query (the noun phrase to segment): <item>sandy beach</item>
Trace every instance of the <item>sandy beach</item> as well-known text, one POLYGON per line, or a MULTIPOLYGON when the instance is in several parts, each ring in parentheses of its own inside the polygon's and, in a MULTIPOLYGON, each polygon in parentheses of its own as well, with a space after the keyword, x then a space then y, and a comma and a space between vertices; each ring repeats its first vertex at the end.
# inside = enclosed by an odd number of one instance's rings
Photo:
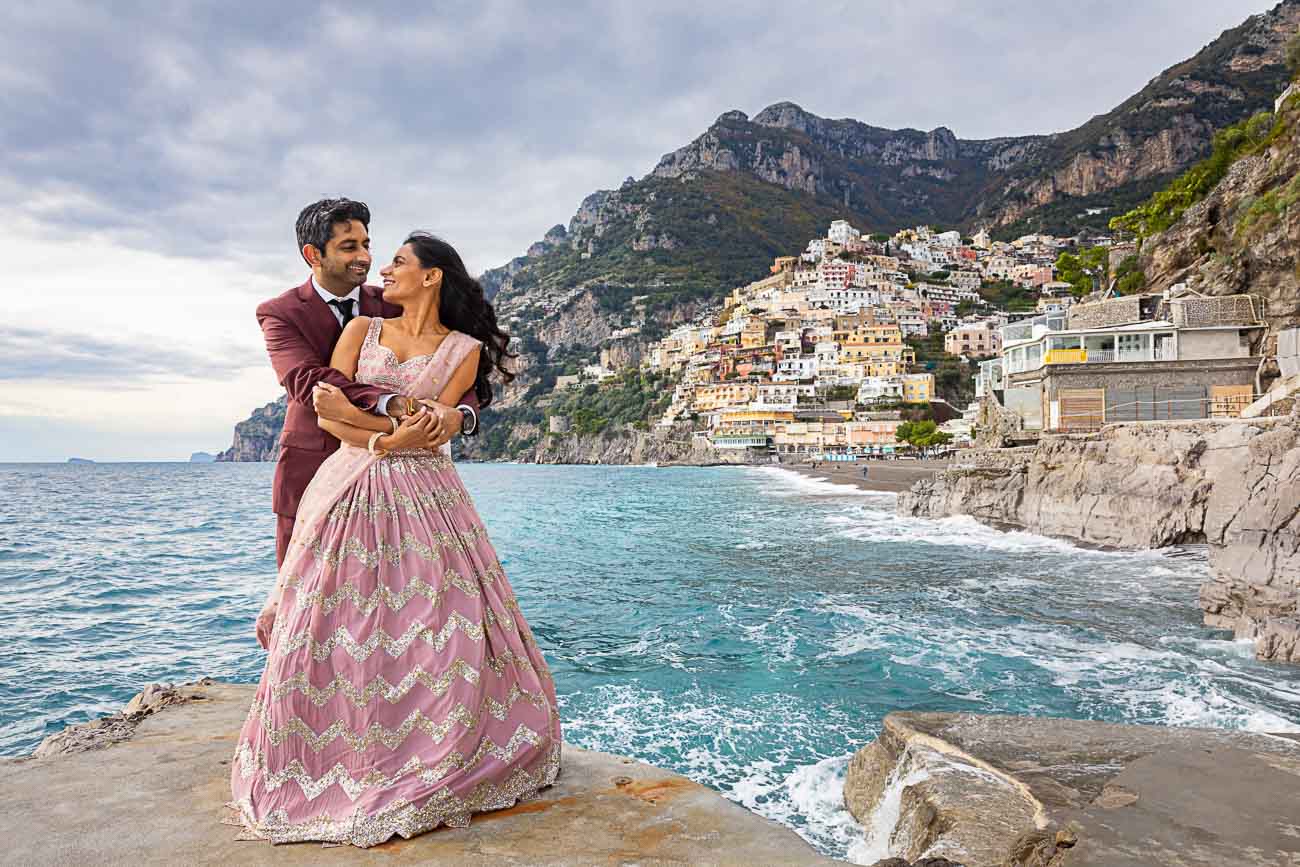
POLYGON ((824 480, 839 484, 851 484, 863 490, 887 492, 897 492, 909 489, 916 481, 930 477, 951 465, 950 461, 926 460, 881 460, 877 461, 863 461, 855 464, 823 462, 815 469, 809 464, 782 465, 782 469, 789 469, 810 477, 824 480), (868 470, 865 479, 862 472, 864 467, 868 470))

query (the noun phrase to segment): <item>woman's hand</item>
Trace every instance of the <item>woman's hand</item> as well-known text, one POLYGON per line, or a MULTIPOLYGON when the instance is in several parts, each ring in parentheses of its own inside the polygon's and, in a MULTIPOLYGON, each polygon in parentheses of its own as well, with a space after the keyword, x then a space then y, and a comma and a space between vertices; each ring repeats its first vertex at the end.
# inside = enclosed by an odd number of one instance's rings
POLYGON ((255 623, 255 631, 258 642, 263 649, 269 650, 271 640, 278 611, 278 602, 268 600, 259 614, 255 623))
POLYGON ((346 421, 348 412, 353 406, 346 396, 338 387, 326 382, 318 382, 313 388, 313 406, 318 416, 335 421, 346 421))
POLYGON ((416 412, 401 422, 396 432, 382 437, 377 441, 377 446, 386 450, 418 449, 427 448, 436 438, 437 417, 421 406, 416 412))

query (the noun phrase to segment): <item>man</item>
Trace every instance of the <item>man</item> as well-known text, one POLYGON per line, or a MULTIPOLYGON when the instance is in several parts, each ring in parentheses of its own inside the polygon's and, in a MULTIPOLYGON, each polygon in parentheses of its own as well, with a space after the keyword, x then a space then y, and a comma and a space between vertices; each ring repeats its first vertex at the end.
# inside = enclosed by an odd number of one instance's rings
MULTIPOLYGON (((363 284, 371 266, 368 229, 370 214, 366 204, 342 198, 321 200, 303 208, 296 223, 297 245, 312 274, 305 283, 259 305, 257 315, 272 364, 289 400, 273 485, 273 509, 277 516, 277 565, 282 564, 292 532, 299 501, 322 462, 339 447, 339 441, 318 427, 314 398, 318 382, 336 385, 354 405, 365 411, 401 419, 407 404, 375 386, 352 382, 328 365, 345 324, 357 315, 391 318, 400 314, 400 309, 383 301, 381 288, 363 284)), ((425 401, 434 418, 427 447, 438 448, 459 432, 468 436, 476 432, 479 402, 471 386, 456 408, 425 401)))

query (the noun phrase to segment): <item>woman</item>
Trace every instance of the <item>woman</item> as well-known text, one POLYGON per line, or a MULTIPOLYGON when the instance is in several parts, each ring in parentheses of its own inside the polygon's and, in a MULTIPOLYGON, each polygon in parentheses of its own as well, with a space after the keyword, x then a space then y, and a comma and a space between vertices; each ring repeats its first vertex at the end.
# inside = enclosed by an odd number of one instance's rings
MULTIPOLYGON (((429 441, 432 416, 419 410, 399 425, 327 399, 320 426, 344 443, 319 469, 301 503, 288 553, 258 624, 258 636, 270 655, 239 740, 231 774, 233 806, 249 833, 275 843, 314 840, 370 847, 397 835, 408 838, 443 824, 464 827, 474 812, 504 808, 554 782, 560 768, 561 733, 553 681, 449 453, 419 447, 429 441)), ((509 338, 497 328, 493 309, 453 248, 433 236, 415 232, 382 271, 385 299, 404 308, 400 319, 355 318, 343 331, 330 364, 348 376, 393 389, 413 403, 426 398, 451 403, 473 384, 484 406, 492 399, 488 375, 495 369, 509 377, 502 361, 509 338)))

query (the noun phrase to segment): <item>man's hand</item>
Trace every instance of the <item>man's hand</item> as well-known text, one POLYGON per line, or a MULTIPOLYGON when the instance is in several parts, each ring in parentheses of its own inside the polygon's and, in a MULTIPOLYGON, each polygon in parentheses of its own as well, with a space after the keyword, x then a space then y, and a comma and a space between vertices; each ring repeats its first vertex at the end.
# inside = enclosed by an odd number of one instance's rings
POLYGON ((318 416, 334 421, 346 421, 346 411, 352 406, 346 395, 337 387, 327 382, 319 382, 314 386, 312 394, 313 406, 318 416))
POLYGON ((268 600, 259 614, 255 623, 255 631, 258 642, 263 649, 269 649, 278 610, 278 603, 268 600))
POLYGON ((434 418, 435 422, 431 429, 431 436, 427 448, 435 450, 440 448, 462 431, 463 416, 458 408, 429 400, 419 401, 434 418))

